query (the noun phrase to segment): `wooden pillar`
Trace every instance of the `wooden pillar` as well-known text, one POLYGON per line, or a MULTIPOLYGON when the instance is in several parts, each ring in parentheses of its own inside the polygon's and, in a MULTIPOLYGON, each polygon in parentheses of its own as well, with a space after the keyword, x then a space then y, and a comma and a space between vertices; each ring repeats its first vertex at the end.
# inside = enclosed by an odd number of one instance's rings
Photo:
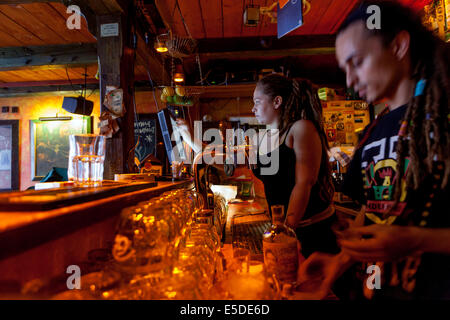
POLYGON ((114 174, 128 172, 127 164, 130 154, 134 158, 134 153, 130 152, 134 144, 134 108, 132 96, 134 81, 134 64, 135 60, 134 50, 130 48, 131 30, 131 20, 126 13, 119 15, 97 16, 97 30, 98 54, 100 61, 100 88, 101 112, 107 110, 103 105, 108 85, 123 89, 124 94, 123 99, 124 105, 126 112, 123 117, 118 119, 120 130, 107 140, 105 162, 104 179, 113 180, 114 174))
POLYGON ((123 118, 124 128, 122 131, 123 135, 124 165, 124 172, 129 172, 129 168, 132 168, 134 163, 134 148, 135 144, 134 137, 134 127, 135 115, 136 109, 135 111, 134 91, 136 54, 137 46, 137 36, 135 28, 135 12, 132 1, 130 5, 127 15, 122 16, 124 34, 123 41, 124 48, 120 66, 121 76, 121 87, 124 93, 123 99, 127 110, 123 118))

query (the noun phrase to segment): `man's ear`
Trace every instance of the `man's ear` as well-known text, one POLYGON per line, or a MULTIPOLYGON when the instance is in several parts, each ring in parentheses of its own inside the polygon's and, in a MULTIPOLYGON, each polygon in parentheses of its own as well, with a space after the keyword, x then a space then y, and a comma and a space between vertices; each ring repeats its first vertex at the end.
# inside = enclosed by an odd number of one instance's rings
POLYGON ((403 59, 406 55, 410 47, 410 42, 411 38, 409 33, 406 31, 400 31, 394 39, 391 44, 391 47, 394 55, 399 61, 403 59))
POLYGON ((282 102, 282 97, 280 96, 276 96, 273 101, 274 110, 275 109, 277 109, 281 106, 282 102))

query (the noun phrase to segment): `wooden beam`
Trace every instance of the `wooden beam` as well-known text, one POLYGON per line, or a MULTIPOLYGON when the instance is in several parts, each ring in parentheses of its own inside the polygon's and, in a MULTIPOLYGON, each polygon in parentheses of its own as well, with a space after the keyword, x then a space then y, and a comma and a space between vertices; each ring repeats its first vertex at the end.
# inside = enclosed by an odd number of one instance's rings
POLYGON ((156 28, 157 30, 155 31, 159 32, 159 30, 167 29, 166 28, 166 27, 154 0, 146 0, 148 1, 144 1, 144 3, 143 14, 148 18, 150 18, 153 24, 156 28))
POLYGON ((202 39, 198 40, 198 51, 201 57, 211 59, 224 59, 270 57, 306 55, 335 54, 335 35, 303 35, 301 36, 294 36, 278 39, 275 37, 259 37, 225 38, 202 39))
MULTIPOLYGON (((162 56, 157 54, 153 47, 147 45, 140 34, 138 37, 138 44, 137 53, 139 57, 140 62, 149 72, 155 85, 159 85, 163 84, 163 80, 169 81, 170 77, 169 73, 167 69, 163 68, 162 56)), ((148 80, 148 77, 145 78, 148 80)))
POLYGON ((302 35, 298 36, 294 36, 284 37, 280 39, 276 37, 250 37, 228 38, 218 38, 198 39, 198 49, 199 53, 225 52, 240 51, 280 50, 285 49, 303 49, 327 47, 330 48, 335 46, 335 35, 302 35))
MULTIPOLYGON (((12 82, 0 83, 0 88, 21 88, 36 87, 57 86, 80 85, 85 85, 85 79, 75 79, 70 81, 66 80, 60 80, 40 81, 18 82, 12 82)), ((86 85, 87 84, 98 84, 100 82, 96 79, 86 79, 86 85)))
POLYGON ((127 2, 128 1, 116 0, 101 0, 103 4, 109 11, 109 12, 113 14, 118 13, 122 13, 124 12, 124 8, 126 8, 127 2))
POLYGON ((125 10, 129 1, 125 0, 61 0, 66 6, 73 5, 78 5, 81 9, 85 8, 89 8, 95 15, 102 15, 119 14, 124 13, 124 8, 125 10))
POLYGON ((321 48, 315 48, 293 49, 266 50, 255 50, 239 51, 217 52, 201 53, 200 56, 201 58, 214 59, 237 59, 267 57, 299 56, 306 55, 335 55, 335 47, 323 47, 321 48))
POLYGON ((86 44, 72 45, 47 46, 15 47, 0 48, 0 71, 16 70, 21 69, 30 69, 38 67, 47 67, 62 68, 93 64, 97 64, 97 51, 96 44, 86 44))
POLYGON ((57 2, 61 3, 64 1, 62 0, 2 0, 1 2, 2 6, 3 4, 8 5, 16 5, 34 3, 40 3, 57 2))
MULTIPOLYGON (((12 87, 8 88, 3 86, 3 84, 0 84, 0 97, 7 97, 30 96, 57 95, 79 95, 84 88, 84 84, 82 85, 49 85, 45 86, 23 87, 18 88, 12 87)), ((97 84, 87 84, 87 95, 90 95, 93 90, 97 90, 100 86, 97 84)))
MULTIPOLYGON (((235 85, 199 86, 185 86, 185 89, 192 95, 201 99, 218 98, 246 97, 252 97, 255 88, 255 84, 237 84, 235 85)), ((141 85, 136 87, 136 91, 140 92, 143 91, 152 91, 152 88, 147 85, 141 85)))
MULTIPOLYGON (((121 87, 120 70, 120 62, 123 49, 123 36, 121 16, 116 14, 115 16, 97 16, 97 28, 98 50, 98 54, 100 61, 100 99, 101 113, 108 111, 103 104, 106 94, 106 89, 108 86, 121 87), (101 37, 101 26, 105 24, 118 24, 118 30, 119 34, 117 36, 101 37)), ((104 174, 104 178, 110 180, 114 180, 114 174, 123 173, 124 163, 124 154, 122 142, 123 140, 123 130, 119 130, 112 138, 108 139, 107 138, 104 174)))
POLYGON ((241 85, 234 85, 212 86, 190 86, 186 87, 188 91, 197 92, 200 99, 215 98, 221 98, 244 97, 253 97, 253 92, 255 88, 255 84, 243 84, 241 85))
POLYGON ((120 84, 124 92, 123 97, 123 104, 126 110, 125 114, 122 118, 122 130, 123 138, 122 142, 123 152, 123 172, 127 173, 131 173, 135 167, 135 161, 134 163, 135 153, 134 149, 135 145, 134 134, 135 108, 134 83, 137 49, 135 23, 136 17, 136 9, 133 0, 133 2, 129 4, 126 15, 122 15, 123 31, 123 53, 120 60, 120 84))
MULTIPOLYGON (((150 35, 147 43, 145 39, 145 35, 149 36, 149 32, 151 29, 149 21, 147 21, 148 18, 144 12, 139 9, 136 13, 136 17, 138 37, 137 46, 138 61, 150 72, 154 85, 162 85, 164 79, 169 80, 170 78, 169 67, 167 64, 166 68, 163 68, 163 56, 155 51, 154 46, 154 37, 150 35)), ((151 18, 153 23, 157 29, 165 27, 158 12, 154 12, 151 18)), ((156 6, 151 7, 156 10, 156 6)))
POLYGON ((104 176, 105 179, 114 179, 114 174, 128 172, 130 161, 134 162, 134 152, 132 152, 134 145, 134 107, 133 102, 134 80, 134 72, 136 52, 134 45, 133 29, 133 25, 135 17, 133 4, 131 1, 130 4, 125 10, 124 14, 120 14, 97 17, 97 26, 98 54, 100 61, 100 92, 101 112, 108 111, 103 104, 106 94, 107 87, 114 87, 123 89, 123 106, 126 111, 124 116, 118 119, 120 130, 113 135, 111 139, 107 139, 104 176), (118 34, 110 34, 106 35, 101 32, 102 26, 108 24, 117 24, 118 34))

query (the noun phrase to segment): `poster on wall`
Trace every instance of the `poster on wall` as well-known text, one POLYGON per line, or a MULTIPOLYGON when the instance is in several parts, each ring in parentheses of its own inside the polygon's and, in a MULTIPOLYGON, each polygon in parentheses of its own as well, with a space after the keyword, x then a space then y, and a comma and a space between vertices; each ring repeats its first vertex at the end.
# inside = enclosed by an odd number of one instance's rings
POLYGON ((83 117, 83 119, 76 119, 68 121, 48 121, 30 120, 30 138, 31 160, 31 176, 33 181, 39 181, 47 175, 53 167, 62 168, 67 168, 68 164, 69 150, 69 135, 73 134, 92 133, 91 122, 91 117, 83 117))
POLYGON ((11 172, 12 168, 11 163, 12 139, 12 125, 1 125, 0 128, 0 190, 9 190, 12 188, 11 183, 11 172))
POLYGON ((324 127, 330 147, 352 147, 356 146, 358 139, 358 133, 366 127, 370 122, 370 115, 367 103, 362 101, 349 101, 332 101, 327 103, 323 103, 323 112, 324 127))

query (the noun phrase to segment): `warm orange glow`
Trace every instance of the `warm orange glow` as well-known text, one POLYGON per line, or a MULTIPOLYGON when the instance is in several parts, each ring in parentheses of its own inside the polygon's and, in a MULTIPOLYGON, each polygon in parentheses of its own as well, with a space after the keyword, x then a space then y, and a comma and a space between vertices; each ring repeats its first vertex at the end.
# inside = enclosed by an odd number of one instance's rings
POLYGON ((158 52, 163 53, 168 51, 168 48, 164 47, 157 47, 156 50, 158 52))
POLYGON ((174 77, 174 81, 179 83, 184 81, 184 75, 181 73, 175 73, 174 77))
POLYGON ((168 49, 164 42, 158 40, 157 42, 156 40, 154 47, 157 52, 162 53, 167 52, 168 50, 168 49))

